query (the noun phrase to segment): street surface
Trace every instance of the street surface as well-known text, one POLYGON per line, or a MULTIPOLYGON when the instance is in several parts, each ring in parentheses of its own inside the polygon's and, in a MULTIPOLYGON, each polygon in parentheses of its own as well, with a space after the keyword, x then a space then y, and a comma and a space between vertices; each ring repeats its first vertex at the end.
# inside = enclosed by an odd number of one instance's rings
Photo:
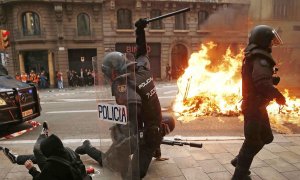
MULTIPOLYGON (((79 87, 77 88, 67 88, 62 90, 52 89, 40 90, 40 95, 42 110, 42 115, 35 120, 39 122, 47 121, 50 127, 51 132, 57 134, 63 139, 96 139, 109 138, 108 128, 111 124, 107 124, 107 127, 100 127, 97 111, 97 101, 106 102, 112 100, 110 89, 106 87, 79 87)), ((176 121, 176 129, 168 136, 186 136, 190 137, 199 136, 218 136, 243 137, 243 122, 237 117, 200 117, 195 120, 188 123, 184 123, 181 121, 176 121)), ((157 82, 157 89, 162 108, 164 113, 173 114, 171 110, 171 105, 177 93, 177 89, 176 82, 157 82)), ((37 128, 32 131, 10 140, 34 140, 40 132, 39 128, 37 128)), ((299 126, 287 124, 286 127, 290 128, 293 133, 300 133, 299 126)))
MULTIPOLYGON (((162 162, 153 160, 151 164, 145 180, 158 180, 175 179, 194 180, 199 179, 212 180, 231 179, 234 169, 230 162, 238 153, 243 141, 243 123, 238 117, 201 117, 188 123, 177 121, 175 130, 166 138, 171 140, 177 138, 203 144, 203 148, 194 148, 187 145, 183 146, 174 146, 162 145, 162 155, 171 159, 162 162)), ((81 87, 79 88, 68 88, 61 90, 56 89, 40 90, 40 96, 42 109, 42 115, 35 120, 41 123, 46 120, 50 127, 50 133, 55 133, 62 139, 65 145, 73 149, 82 144, 83 140, 88 139, 98 148, 101 148, 100 139, 110 139, 108 129, 110 124, 100 123, 97 115, 97 102, 107 102, 112 101, 109 88, 105 87, 98 89, 94 87, 81 87)), ((255 158, 251 168, 252 173, 250 178, 264 180, 294 180, 299 179, 300 171, 300 129, 297 125, 285 124, 284 127, 288 127, 295 134, 289 135, 280 134, 274 131, 274 142, 266 146, 255 158)), ((0 146, 4 146, 19 154, 32 154, 32 149, 36 139, 41 131, 41 127, 38 127, 18 137, 5 140, 0 140, 0 146)), ((13 180, 28 180, 33 178, 28 173, 24 166, 13 164, 5 157, 3 153, 0 153, 0 179, 13 180)), ((171 105, 177 93, 176 82, 157 82, 157 88, 163 112, 172 114, 171 105)), ((93 176, 94 180, 112 179, 117 180, 121 179, 117 174, 112 172, 105 168, 101 168, 98 164, 87 155, 80 156, 86 167, 92 166, 100 173, 93 176)))

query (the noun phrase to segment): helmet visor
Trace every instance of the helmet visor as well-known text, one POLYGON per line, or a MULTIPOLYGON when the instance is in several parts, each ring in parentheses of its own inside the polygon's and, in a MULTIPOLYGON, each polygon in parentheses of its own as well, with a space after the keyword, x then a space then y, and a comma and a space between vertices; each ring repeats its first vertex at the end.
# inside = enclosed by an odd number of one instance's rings
POLYGON ((273 29, 272 32, 274 34, 274 38, 272 40, 272 46, 278 46, 283 44, 283 42, 279 35, 275 29, 273 29))

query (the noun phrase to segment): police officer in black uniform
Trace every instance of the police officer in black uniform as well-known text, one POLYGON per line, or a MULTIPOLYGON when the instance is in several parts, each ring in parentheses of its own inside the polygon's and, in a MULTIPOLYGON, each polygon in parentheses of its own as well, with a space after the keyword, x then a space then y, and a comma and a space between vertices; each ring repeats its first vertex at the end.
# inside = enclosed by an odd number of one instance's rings
POLYGON ((274 137, 273 136, 266 107, 273 98, 280 105, 285 105, 285 97, 273 86, 279 84, 279 77, 273 77, 275 62, 271 54, 272 50, 272 46, 282 44, 280 37, 274 29, 266 25, 259 25, 254 27, 250 33, 249 42, 244 52, 245 56, 242 67, 242 94, 243 98, 242 107, 242 112, 244 116, 244 131, 245 139, 243 144, 237 157, 231 161, 232 165, 236 167, 232 179, 235 180, 252 179, 248 176, 250 173, 249 169, 255 155, 262 149, 264 145, 272 142, 274 137))
POLYGON ((106 153, 103 153, 92 146, 88 140, 85 141, 82 146, 77 148, 76 152, 80 154, 87 154, 97 161, 98 161, 101 166, 102 163, 113 169, 120 172, 123 179, 138 179, 143 178, 146 174, 154 152, 160 145, 162 137, 174 129, 174 119, 168 119, 162 123, 161 107, 159 101, 150 71, 146 67, 142 68, 135 66, 137 63, 134 61, 129 61, 124 54, 117 52, 111 52, 104 56, 102 67, 102 71, 104 75, 111 83, 111 87, 112 93, 116 100, 117 104, 126 106, 128 111, 128 125, 116 125, 111 128, 110 127, 113 144, 106 153), (132 166, 131 171, 128 172, 128 163, 132 166), (128 159, 130 154, 134 154, 132 160, 128 159), (138 141, 138 145, 134 143, 138 141), (130 146, 130 149, 125 149, 130 146), (130 137, 128 135, 130 131, 130 137))
MULTIPOLYGON (((146 18, 140 18, 139 20, 135 22, 135 26, 136 28, 135 32, 136 38, 136 44, 137 50, 135 56, 137 64, 137 71, 148 71, 148 74, 150 71, 150 63, 147 49, 147 45, 146 41, 145 32, 144 28, 146 28, 148 23, 146 18)), ((161 150, 159 146, 155 151, 153 155, 156 159, 161 161, 168 160, 168 158, 165 158, 161 157, 161 150)), ((166 119, 172 118, 170 116, 163 114, 163 120, 168 120, 166 119)), ((172 124, 173 129, 175 125, 176 124, 172 124)), ((150 74, 151 76, 153 75, 151 74, 150 74)))

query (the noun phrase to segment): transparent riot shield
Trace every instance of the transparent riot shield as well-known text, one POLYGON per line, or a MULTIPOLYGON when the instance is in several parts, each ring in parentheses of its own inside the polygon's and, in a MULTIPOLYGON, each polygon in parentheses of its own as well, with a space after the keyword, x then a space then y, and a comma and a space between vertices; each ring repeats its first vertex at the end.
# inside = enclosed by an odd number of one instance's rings
MULTIPOLYGON (((95 89, 96 93, 96 100, 95 107, 97 108, 98 124, 99 134, 100 143, 96 145, 97 150, 91 152, 90 156, 98 162, 100 166, 100 179, 139 179, 139 157, 138 134, 136 109, 137 107, 134 102, 136 98, 135 89, 135 76, 133 71, 126 68, 121 74, 116 74, 114 67, 109 67, 113 77, 110 77, 102 72, 103 57, 99 57, 93 59, 95 89), (130 106, 128 105, 129 99, 132 102, 130 106), (128 84, 130 80, 131 85, 128 84)), ((128 63, 129 60, 124 53, 124 63, 128 63)))

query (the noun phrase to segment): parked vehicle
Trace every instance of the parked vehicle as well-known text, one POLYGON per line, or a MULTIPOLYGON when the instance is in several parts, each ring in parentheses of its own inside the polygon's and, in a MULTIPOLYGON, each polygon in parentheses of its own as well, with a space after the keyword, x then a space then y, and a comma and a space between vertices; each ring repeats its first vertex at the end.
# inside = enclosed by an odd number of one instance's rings
POLYGON ((37 89, 34 85, 23 83, 8 75, 8 73, 4 66, 0 64, 0 134, 4 134, 8 129, 12 127, 33 119, 40 116, 41 108, 37 89))

